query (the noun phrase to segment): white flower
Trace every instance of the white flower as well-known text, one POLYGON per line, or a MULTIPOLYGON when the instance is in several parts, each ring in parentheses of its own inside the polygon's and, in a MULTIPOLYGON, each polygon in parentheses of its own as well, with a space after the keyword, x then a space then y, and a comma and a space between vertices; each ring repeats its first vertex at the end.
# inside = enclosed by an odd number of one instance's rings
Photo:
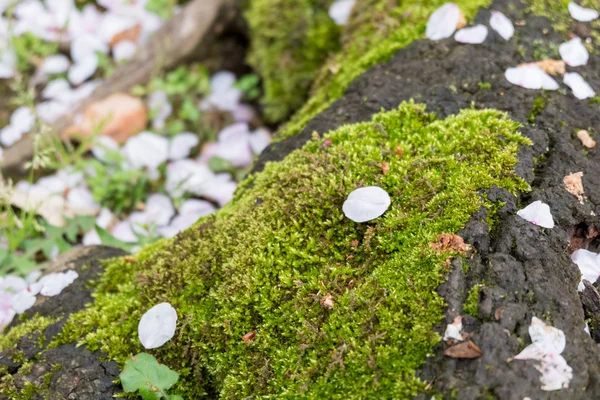
POLYGON ((578 287, 578 291, 583 291, 584 287, 583 280, 587 280, 593 284, 600 278, 600 255, 596 253, 584 249, 580 249, 572 253, 571 258, 574 263, 578 266, 581 274, 581 279, 578 287))
POLYGON ((162 164, 167 161, 168 157, 169 142, 167 138, 146 131, 128 139, 123 149, 123 152, 132 168, 141 168, 145 167, 151 170, 156 170, 162 164))
POLYGON ((561 44, 559 47, 559 52, 564 62, 568 65, 572 67, 582 66, 587 64, 589 57, 589 53, 579 37, 575 37, 569 41, 561 44))
POLYGON ((134 42, 127 40, 123 40, 114 46, 112 50, 113 54, 113 58, 118 62, 130 59, 134 56, 137 50, 137 46, 134 42))
POLYGON ((329 11, 329 15, 334 21, 338 25, 342 26, 347 24, 349 19, 356 0, 337 0, 330 6, 329 11))
POLYGON ((507 41, 511 39, 514 34, 515 30, 511 20, 502 13, 498 11, 492 11, 489 23, 490 23, 491 28, 495 30, 502 37, 507 41))
POLYGON ((548 205, 538 200, 533 202, 523 209, 518 211, 517 215, 535 225, 538 225, 545 228, 554 228, 554 223, 553 218, 548 205))
POLYGON ((568 388, 569 383, 572 378, 572 370, 560 354, 564 351, 566 344, 566 338, 563 331, 546 324, 541 320, 536 317, 532 317, 532 322, 528 330, 533 344, 528 346, 515 357, 516 360, 525 360, 532 359, 540 362, 534 367, 543 375, 539 378, 542 383, 542 390, 550 391, 564 388, 568 388))
POLYGON ((80 13, 76 8, 70 14, 68 25, 68 32, 71 39, 73 39, 85 35, 96 35, 103 16, 102 14, 94 4, 87 4, 80 13))
POLYGON ((390 197, 386 191, 379 187, 375 186, 370 186, 357 189, 350 193, 343 205, 343 211, 346 217, 355 222, 364 222, 372 220, 379 217, 387 210, 391 203, 390 197))
POLYGON ((462 323, 462 319, 460 316, 456 316, 453 323, 447 325, 443 338, 444 342, 450 339, 461 341, 463 340, 462 333, 463 324, 462 323))
POLYGON ((176 329, 177 319, 177 314, 175 309, 168 303, 164 302, 153 307, 144 314, 140 320, 138 327, 138 337, 144 348, 149 349, 157 348, 163 345, 173 337, 176 329))
POLYGON ((109 12, 104 14, 99 27, 99 35, 101 39, 107 43, 110 43, 116 35, 132 28, 137 24, 136 18, 122 13, 113 13, 109 12))
POLYGON ((148 101, 148 107, 152 114, 152 124, 155 129, 160 129, 164 128, 166 119, 171 115, 173 109, 170 103, 167 95, 165 91, 160 90, 156 90, 149 96, 148 101))
POLYGON ((557 90, 559 87, 558 83, 551 77, 535 64, 529 64, 513 68, 508 68, 505 73, 506 79, 511 83, 527 89, 536 89, 557 90))
POLYGON ((194 147, 198 146, 199 142, 198 136, 196 134, 188 132, 184 132, 175 136, 170 140, 169 149, 169 160, 179 160, 188 157, 191 151, 194 147))
POLYGON ((195 193, 202 190, 207 182, 214 179, 214 175, 207 166, 188 159, 171 162, 167 167, 167 178, 165 186, 166 191, 173 197, 177 198, 182 196, 185 193, 195 193))
POLYGON ((457 5, 453 3, 446 3, 435 11, 430 17, 427 23, 426 32, 427 39, 435 40, 439 40, 451 37, 455 31, 460 19, 460 11, 457 5))
POLYGON ((21 314, 32 307, 35 303, 36 299, 35 295, 30 292, 26 289, 21 291, 12 297, 11 304, 12 307, 17 314, 21 314))
POLYGON ((581 100, 584 99, 590 98, 595 96, 595 92, 593 88, 586 82, 580 74, 575 72, 565 73, 564 78, 564 83, 571 88, 575 97, 581 100))
POLYGON ((27 288, 27 282, 23 278, 11 275, 9 275, 1 279, 0 277, 0 293, 5 292, 16 294, 27 288))
POLYGON ((40 294, 44 296, 50 297, 55 296, 61 293, 63 289, 70 285, 78 276, 77 271, 69 270, 65 272, 51 273, 42 277, 38 282, 41 286, 40 294))
POLYGON ((599 16, 599 12, 595 10, 587 8, 582 7, 577 4, 573 2, 569 2, 568 9, 571 15, 575 20, 583 22, 589 22, 598 18, 599 16))
POLYGON ((63 73, 67 71, 70 65, 70 61, 66 56, 61 54, 50 56, 45 59, 40 68, 41 72, 45 74, 58 74, 63 73))
POLYGON ((488 34, 488 30, 486 26, 480 24, 475 26, 471 27, 464 28, 458 31, 454 36, 455 40, 461 43, 470 44, 480 44, 484 42, 488 34))

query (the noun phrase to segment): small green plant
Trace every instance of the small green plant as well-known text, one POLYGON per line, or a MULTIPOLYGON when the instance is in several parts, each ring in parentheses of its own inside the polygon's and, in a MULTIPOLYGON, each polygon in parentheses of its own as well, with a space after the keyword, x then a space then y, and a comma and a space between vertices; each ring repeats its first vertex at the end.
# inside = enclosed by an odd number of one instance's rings
POLYGON ((234 86, 239 89, 244 93, 245 98, 249 100, 253 100, 257 98, 260 94, 260 78, 255 74, 248 74, 243 76, 238 80, 234 86))
POLYGON ((487 82, 479 82, 478 85, 480 89, 491 89, 491 83, 487 82))
POLYGON ((543 97, 537 97, 534 101, 530 114, 528 118, 528 121, 533 124, 536 120, 538 115, 540 115, 546 107, 547 103, 546 99, 543 97))
POLYGON ((125 392, 133 393, 137 392, 143 400, 158 400, 162 399, 173 400, 184 400, 180 395, 168 395, 167 390, 173 386, 179 379, 179 374, 160 363, 150 354, 143 352, 133 357, 125 362, 125 366, 120 375, 121 383, 125 392))

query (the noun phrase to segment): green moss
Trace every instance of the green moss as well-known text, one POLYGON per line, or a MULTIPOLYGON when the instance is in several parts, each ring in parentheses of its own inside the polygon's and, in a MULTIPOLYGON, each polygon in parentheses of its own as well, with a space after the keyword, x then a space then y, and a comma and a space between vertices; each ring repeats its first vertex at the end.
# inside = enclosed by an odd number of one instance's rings
POLYGON ((463 312, 471 316, 476 318, 480 315, 478 313, 479 295, 480 289, 486 285, 483 284, 477 284, 470 288, 466 301, 463 305, 463 312))
POLYGON ((61 318, 55 318, 43 317, 37 314, 35 316, 28 320, 21 322, 15 327, 9 330, 7 333, 0 335, 0 351, 4 351, 10 348, 15 348, 16 346, 24 336, 39 333, 40 335, 39 339, 45 340, 42 334, 45 328, 46 328, 52 324, 58 322, 61 318))
POLYGON ((540 115, 546 107, 547 106, 547 102, 546 98, 542 97, 536 97, 532 106, 528 119, 529 122, 533 124, 536 120, 538 115, 540 115))
POLYGON ((560 59, 560 56, 558 48, 559 44, 553 42, 541 40, 535 40, 532 42, 533 50, 533 60, 538 61, 549 59, 560 59))
MULTIPOLYGON (((425 2, 418 0, 395 1, 383 0, 363 0, 356 3, 353 18, 343 33, 343 49, 322 68, 313 88, 311 97, 302 108, 278 133, 276 141, 299 133, 309 120, 324 110, 342 95, 353 80, 370 67, 387 60, 399 50, 407 46, 415 40, 424 38, 426 23, 432 12, 446 2, 446 0, 432 0, 425 2)), ((478 8, 489 5, 490 0, 455 0, 467 18, 473 18, 478 8)))
POLYGON ((478 83, 479 89, 491 89, 492 86, 490 82, 480 82, 478 83))
POLYGON ((55 345, 73 340, 102 351, 120 364, 141 349, 136 333, 140 316, 151 306, 167 300, 178 310, 177 334, 166 345, 150 352, 182 376, 174 391, 188 398, 235 398, 270 396, 281 398, 409 398, 426 386, 414 374, 440 339, 433 328, 443 320, 444 300, 434 291, 449 272, 445 260, 451 253, 436 254, 429 245, 441 233, 456 233, 484 203, 477 191, 497 185, 514 193, 529 188, 514 172, 518 146, 531 143, 517 132, 518 125, 496 110, 467 110, 441 121, 422 106, 404 102, 397 110, 380 113, 370 122, 346 126, 310 142, 278 163, 269 163, 263 172, 249 177, 237 191, 234 201, 174 239, 161 241, 137 255, 138 262, 111 261, 96 290, 94 304, 71 317, 55 345), (368 185, 379 185, 391 195, 392 205, 384 215, 371 223, 356 224, 343 216, 341 206, 351 190, 368 185), (333 297, 334 309, 322 309, 320 299, 327 293, 333 297), (242 342, 243 335, 257 329, 256 339, 250 344, 242 342), (389 174, 381 174, 381 162, 389 163, 389 174), (395 152, 397 145, 405 150, 401 158, 395 152))
POLYGON ((264 116, 270 123, 283 120, 302 105, 307 98, 309 89, 319 69, 330 53, 339 50, 339 29, 328 15, 328 9, 333 0, 251 0, 246 15, 250 29, 252 41, 248 61, 263 79, 264 95, 261 100, 264 110, 264 116))

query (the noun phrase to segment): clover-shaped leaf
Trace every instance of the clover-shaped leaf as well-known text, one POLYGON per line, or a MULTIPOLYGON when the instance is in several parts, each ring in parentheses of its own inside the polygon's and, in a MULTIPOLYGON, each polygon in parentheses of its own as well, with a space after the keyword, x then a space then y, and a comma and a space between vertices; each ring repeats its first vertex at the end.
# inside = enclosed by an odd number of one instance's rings
POLYGON ((134 392, 139 391, 140 396, 146 400, 175 399, 179 398, 175 395, 168 396, 165 392, 179 380, 179 374, 166 366, 158 363, 156 359, 151 355, 147 353, 141 353, 126 361, 125 366, 120 375, 122 385, 125 392, 134 392))

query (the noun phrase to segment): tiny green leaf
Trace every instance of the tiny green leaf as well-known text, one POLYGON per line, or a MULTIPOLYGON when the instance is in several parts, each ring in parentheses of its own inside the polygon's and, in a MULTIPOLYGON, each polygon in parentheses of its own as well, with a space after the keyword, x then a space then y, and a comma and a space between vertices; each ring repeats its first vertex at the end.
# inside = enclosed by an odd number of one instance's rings
POLYGON ((176 383, 179 378, 179 374, 166 366, 158 363, 156 359, 150 354, 142 352, 126 361, 125 366, 120 375, 122 385, 125 392, 135 392, 139 390, 141 396, 145 399, 156 400, 160 399, 164 392, 176 383))

